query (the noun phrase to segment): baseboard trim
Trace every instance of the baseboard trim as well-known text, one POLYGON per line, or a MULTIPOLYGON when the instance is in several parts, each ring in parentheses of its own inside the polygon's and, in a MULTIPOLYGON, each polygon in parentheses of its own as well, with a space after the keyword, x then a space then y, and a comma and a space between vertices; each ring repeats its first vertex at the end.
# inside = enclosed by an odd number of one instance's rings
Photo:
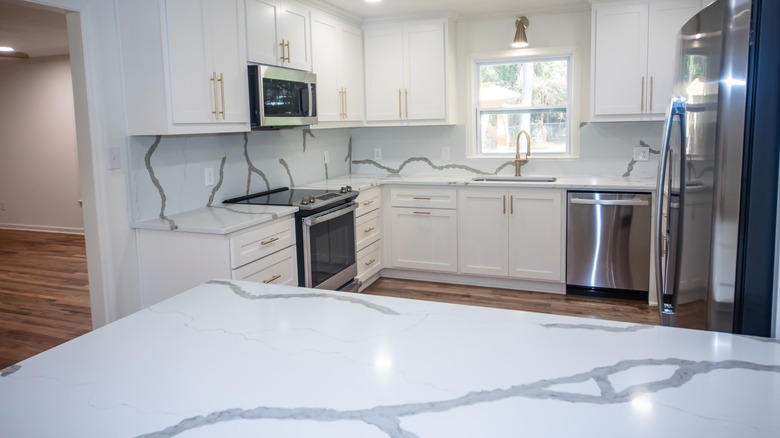
POLYGON ((484 277, 460 274, 440 273, 408 270, 393 268, 386 268, 379 272, 379 277, 393 278, 409 280, 430 281, 451 284, 519 290, 533 292, 539 292, 559 294, 566 294, 566 285, 562 283, 534 281, 505 278, 484 277))
POLYGON ((51 226, 30 225, 18 224, 8 224, 0 223, 0 229, 22 231, 44 232, 66 234, 73 234, 84 235, 84 229, 82 228, 61 227, 51 226))

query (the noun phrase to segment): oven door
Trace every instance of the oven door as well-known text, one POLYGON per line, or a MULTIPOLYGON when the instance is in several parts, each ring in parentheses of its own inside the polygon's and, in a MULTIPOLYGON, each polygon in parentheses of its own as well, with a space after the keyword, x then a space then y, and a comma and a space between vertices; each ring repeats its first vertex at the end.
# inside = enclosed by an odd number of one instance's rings
POLYGON ((333 290, 337 290, 353 281, 357 275, 355 232, 355 216, 354 212, 359 204, 352 202, 301 219, 302 226, 303 256, 303 278, 305 287, 333 290))

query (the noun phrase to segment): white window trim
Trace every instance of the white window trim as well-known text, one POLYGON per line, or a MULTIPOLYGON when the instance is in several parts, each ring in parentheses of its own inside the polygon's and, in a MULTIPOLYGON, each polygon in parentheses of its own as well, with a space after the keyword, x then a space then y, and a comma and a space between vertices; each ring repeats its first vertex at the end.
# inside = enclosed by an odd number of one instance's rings
POLYGON ((514 158, 514 154, 480 154, 477 143, 478 137, 477 126, 478 120, 477 93, 479 89, 479 78, 476 72, 478 63, 506 59, 567 57, 571 58, 569 75, 571 84, 569 108, 570 126, 570 143, 569 152, 565 154, 550 154, 543 156, 538 155, 533 159, 550 160, 579 158, 580 116, 579 118, 581 73, 579 50, 577 46, 562 46, 556 47, 509 50, 503 51, 473 53, 468 55, 468 79, 469 89, 468 96, 467 135, 467 158, 514 158))

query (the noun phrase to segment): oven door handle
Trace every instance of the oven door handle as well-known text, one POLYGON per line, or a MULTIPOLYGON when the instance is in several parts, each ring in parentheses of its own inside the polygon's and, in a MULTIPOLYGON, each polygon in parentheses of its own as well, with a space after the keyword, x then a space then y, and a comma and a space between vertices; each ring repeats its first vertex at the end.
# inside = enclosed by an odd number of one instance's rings
POLYGON ((331 220, 344 215, 351 213, 358 207, 357 203, 353 202, 346 207, 341 206, 330 209, 314 215, 303 218, 303 224, 308 227, 331 220))

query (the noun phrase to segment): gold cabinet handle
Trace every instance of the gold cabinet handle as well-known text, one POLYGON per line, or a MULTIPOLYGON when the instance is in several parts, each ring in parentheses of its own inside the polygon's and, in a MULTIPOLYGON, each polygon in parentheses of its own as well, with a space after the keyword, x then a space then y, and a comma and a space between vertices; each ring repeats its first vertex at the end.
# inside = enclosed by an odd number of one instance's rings
POLYGON ((225 92, 224 81, 224 77, 223 73, 220 73, 219 80, 220 84, 221 98, 222 109, 220 113, 222 117, 222 120, 225 120, 225 92))
POLYGON ((280 60, 280 61, 285 62, 285 40, 283 39, 282 38, 281 43, 279 43, 281 53, 280 60))
POLYGON ((412 198, 415 200, 431 200, 431 197, 420 197, 416 196, 412 198))
POLYGON ((511 195, 510 197, 510 214, 514 214, 513 202, 513 198, 511 195))
POLYGON ((369 266, 377 261, 374 259, 373 259, 369 260, 370 261, 364 263, 365 266, 369 266))
POLYGON ((346 119, 348 116, 348 99, 347 90, 348 89, 344 88, 344 98, 343 96, 344 102, 343 106, 344 108, 344 118, 346 119))
POLYGON ((404 89, 405 95, 405 117, 407 120, 409 116, 408 113, 408 90, 406 89, 404 89))
POLYGON ((429 215, 432 213, 430 212, 415 211, 412 213, 416 214, 421 215, 429 215))
POLYGON ((277 274, 277 275, 272 276, 271 278, 263 281, 265 284, 271 283, 278 279, 282 277, 282 276, 277 274))
POLYGON ((364 233, 368 233, 376 229, 374 228, 376 227, 369 227, 368 229, 364 229, 364 233))
POLYGON ((398 94, 398 105, 399 115, 399 119, 401 119, 403 118, 402 111, 402 92, 400 88, 399 87, 398 94))
POLYGON ((212 76, 210 80, 212 83, 213 87, 214 109, 212 112, 215 118, 218 118, 218 98, 217 91, 218 93, 216 72, 212 72, 212 76))
POLYGON ((653 113, 653 94, 654 82, 654 78, 652 75, 650 78, 649 103, 649 112, 653 113))
POLYGON ((288 39, 285 43, 286 55, 285 59, 287 63, 289 63, 291 62, 290 53, 290 42, 288 39))
POLYGON ((345 92, 343 88, 339 88, 340 102, 341 109, 340 113, 340 116, 342 119, 345 118, 344 101, 345 97, 344 96, 345 92))
POLYGON ((263 241, 261 241, 261 245, 265 245, 278 241, 279 239, 278 237, 274 237, 263 241))
POLYGON ((505 214, 507 213, 506 204, 506 195, 503 195, 503 214, 505 214))
POLYGON ((368 200, 370 201, 363 202, 362 205, 367 206, 375 202, 374 200, 368 200))
POLYGON ((641 80, 641 99, 640 112, 645 112, 645 77, 643 76, 641 80))

